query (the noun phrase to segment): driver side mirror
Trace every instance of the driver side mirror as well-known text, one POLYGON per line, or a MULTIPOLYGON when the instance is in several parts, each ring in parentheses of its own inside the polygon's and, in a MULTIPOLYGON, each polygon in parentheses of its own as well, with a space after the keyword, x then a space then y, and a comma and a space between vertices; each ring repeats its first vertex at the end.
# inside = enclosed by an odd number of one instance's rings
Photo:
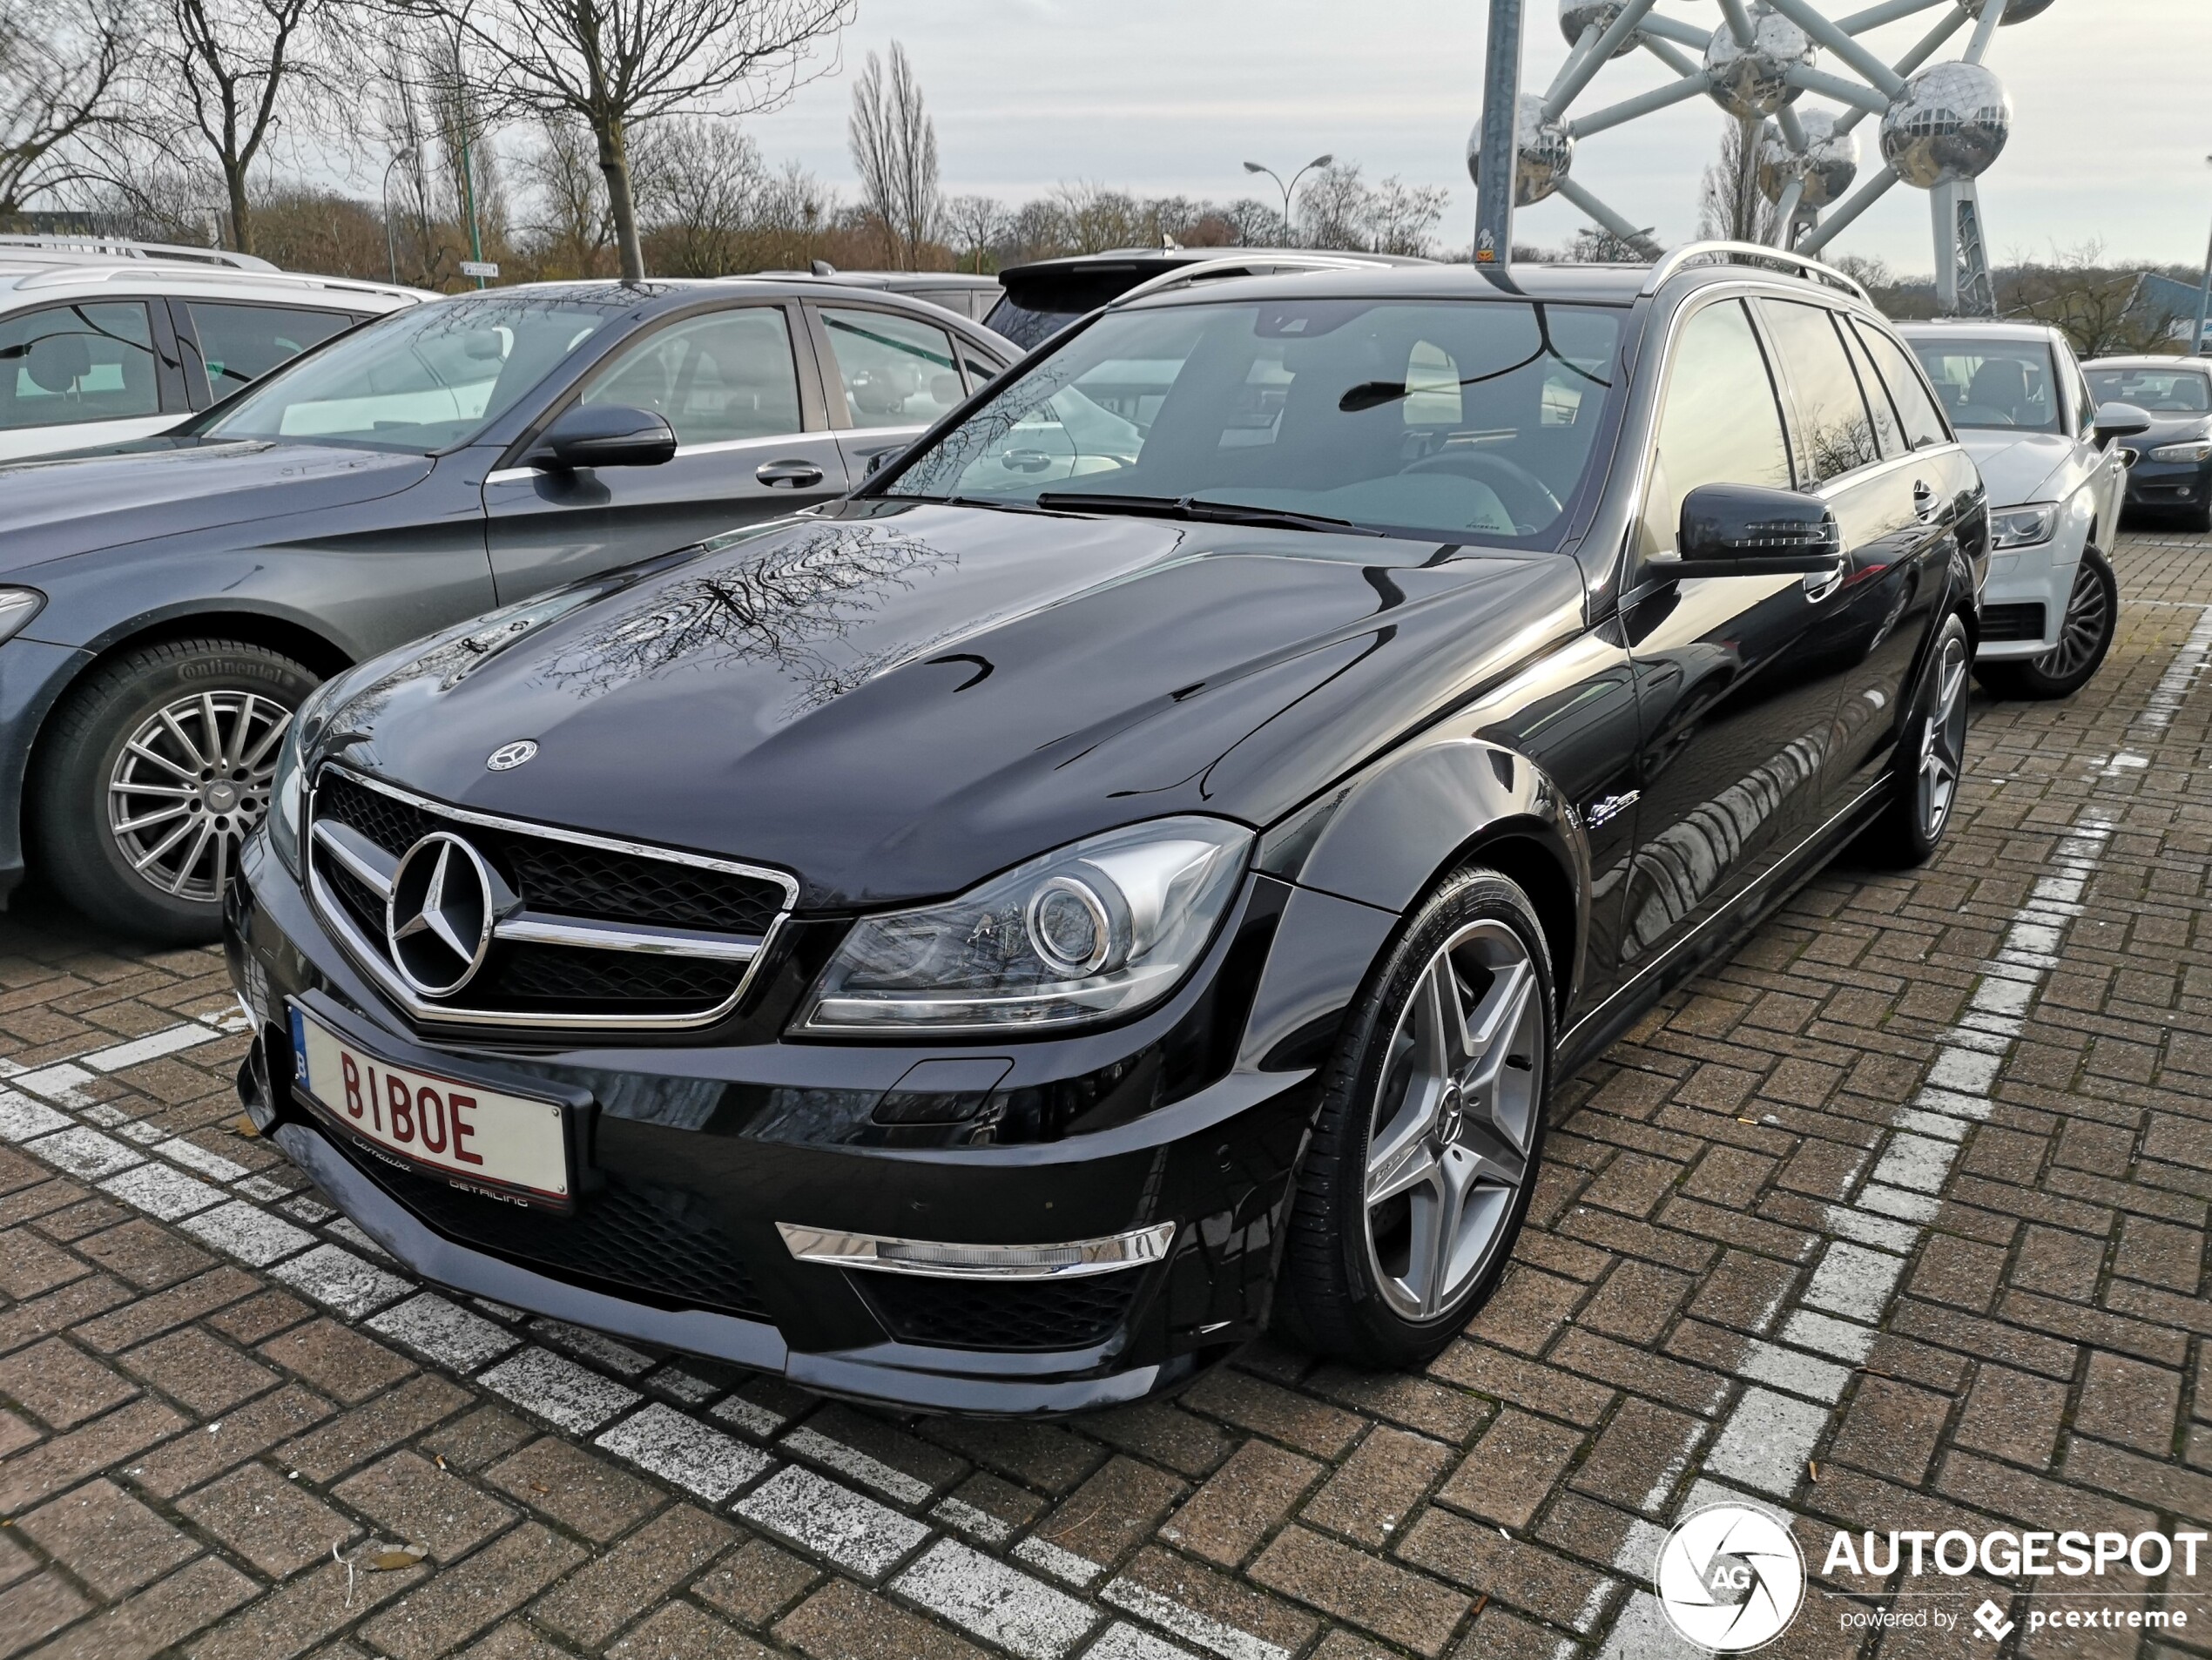
POLYGON ((2148 430, 2153 423, 2150 415, 2138 406, 2116 401, 2100 404, 2095 410, 2094 436, 2098 449, 2107 448, 2117 439, 2138 435, 2148 430))
POLYGON ((1825 573, 1833 570, 1842 556, 1841 535, 1832 511, 1823 501, 1795 492, 1748 485, 1715 484, 1696 488, 1683 500, 1677 552, 1651 554, 1647 562, 1656 576, 1681 577, 1825 573))
POLYGON ((610 466, 663 464, 674 457, 678 442, 668 421, 653 412, 618 405, 577 405, 557 416, 523 461, 526 466, 559 471, 610 466))

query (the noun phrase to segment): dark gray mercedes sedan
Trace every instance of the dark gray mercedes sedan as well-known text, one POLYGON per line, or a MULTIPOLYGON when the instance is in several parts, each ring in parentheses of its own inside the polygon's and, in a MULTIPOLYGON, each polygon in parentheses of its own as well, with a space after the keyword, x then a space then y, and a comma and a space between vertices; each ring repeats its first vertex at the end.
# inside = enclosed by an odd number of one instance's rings
POLYGON ((97 921, 142 938, 185 942, 213 938, 239 843, 263 815, 284 728, 320 678, 405 641, 561 584, 837 496, 1019 355, 1008 342, 949 311, 885 293, 806 280, 528 286, 448 299, 368 323, 163 435, 116 449, 0 468, 0 894, 32 867, 97 921))

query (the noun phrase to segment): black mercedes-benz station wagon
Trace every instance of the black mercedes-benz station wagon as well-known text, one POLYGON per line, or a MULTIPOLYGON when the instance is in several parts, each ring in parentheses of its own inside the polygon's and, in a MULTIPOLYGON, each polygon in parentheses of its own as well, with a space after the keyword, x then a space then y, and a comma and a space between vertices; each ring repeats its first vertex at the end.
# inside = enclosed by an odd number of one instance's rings
POLYGON ((1941 838, 1959 786, 1987 509, 1914 361, 1848 279, 1757 250, 1702 246, 1649 268, 1365 269, 1170 287, 1109 306, 974 396, 850 497, 589 580, 358 666, 314 695, 287 736, 271 812, 227 906, 233 973, 260 1034, 240 1084, 253 1118, 366 1232, 429 1281, 848 1395, 962 1412, 1067 1412, 1170 1388, 1274 1321, 1304 1342, 1366 1364, 1414 1363, 1447 1343, 1496 1280, 1527 1208, 1556 1082, 1853 836, 1911 862, 1941 838))

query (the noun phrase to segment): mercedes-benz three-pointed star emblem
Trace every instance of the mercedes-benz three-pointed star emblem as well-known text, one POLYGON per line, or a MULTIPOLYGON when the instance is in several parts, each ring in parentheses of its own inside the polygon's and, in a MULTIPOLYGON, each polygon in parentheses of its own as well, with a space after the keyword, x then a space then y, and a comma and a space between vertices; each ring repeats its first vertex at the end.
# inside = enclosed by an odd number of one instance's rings
POLYGON ((485 961, 497 915, 501 887, 480 854, 468 842, 451 833, 437 831, 417 840, 403 856, 395 874, 387 908, 387 941, 395 968, 416 992, 429 998, 450 995, 466 985, 485 961))

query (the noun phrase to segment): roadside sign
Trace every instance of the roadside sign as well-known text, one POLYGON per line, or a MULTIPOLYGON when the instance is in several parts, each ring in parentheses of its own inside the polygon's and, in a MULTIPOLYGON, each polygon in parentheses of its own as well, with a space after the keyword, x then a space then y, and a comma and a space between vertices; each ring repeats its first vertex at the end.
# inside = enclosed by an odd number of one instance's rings
POLYGON ((500 267, 497 263, 475 260, 464 260, 460 263, 459 269, 462 275, 473 278, 496 279, 500 273, 500 267))

